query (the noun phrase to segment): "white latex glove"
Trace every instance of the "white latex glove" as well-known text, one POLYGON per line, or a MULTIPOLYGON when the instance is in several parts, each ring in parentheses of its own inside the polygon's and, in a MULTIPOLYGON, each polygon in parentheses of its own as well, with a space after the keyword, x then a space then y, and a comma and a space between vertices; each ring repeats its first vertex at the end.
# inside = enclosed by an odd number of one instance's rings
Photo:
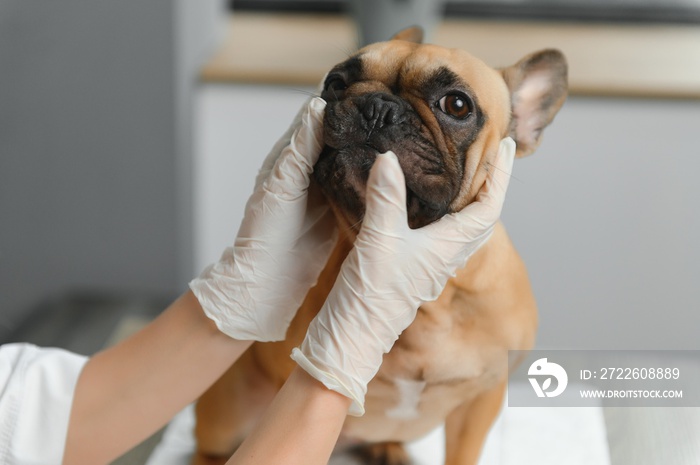
POLYGON ((395 155, 391 152, 378 156, 369 176, 366 198, 366 211, 361 230, 322 309, 311 323, 301 347, 293 350, 292 357, 301 367, 327 387, 352 399, 349 414, 357 416, 364 414, 364 398, 369 381, 374 377, 381 365, 383 354, 389 351, 400 334, 414 319, 419 305, 437 299, 447 282, 477 249, 488 240, 500 215, 511 173, 516 144, 508 137, 501 142, 499 153, 485 184, 475 201, 459 212, 447 215, 438 221, 419 229, 411 230, 407 224, 405 179, 395 155))
POLYGON ((336 242, 337 230, 332 212, 320 193, 311 193, 309 189, 310 177, 323 145, 323 114, 326 102, 319 98, 314 98, 300 111, 289 130, 276 144, 266 159, 257 177, 254 191, 247 203, 243 220, 233 246, 226 249, 218 262, 210 266, 197 278, 190 282, 190 287, 206 313, 225 334, 240 340, 272 341, 284 339, 288 326, 310 287, 314 285, 336 242))

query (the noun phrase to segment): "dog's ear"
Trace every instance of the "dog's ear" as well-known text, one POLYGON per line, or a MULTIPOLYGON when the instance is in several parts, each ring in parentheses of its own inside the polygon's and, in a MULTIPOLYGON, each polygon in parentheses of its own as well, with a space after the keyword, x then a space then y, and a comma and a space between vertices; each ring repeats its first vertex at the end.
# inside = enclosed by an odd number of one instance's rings
POLYGON ((393 36, 390 40, 402 40, 415 43, 422 43, 424 39, 424 33, 423 29, 419 26, 413 26, 408 28, 404 29, 393 36))
POLYGON ((543 130, 551 122, 566 98, 568 92, 567 75, 567 64, 564 56, 559 50, 547 49, 528 55, 512 66, 502 70, 503 77, 510 91, 512 116, 509 135, 516 141, 517 148, 516 156, 521 157, 532 153, 540 143, 543 130))

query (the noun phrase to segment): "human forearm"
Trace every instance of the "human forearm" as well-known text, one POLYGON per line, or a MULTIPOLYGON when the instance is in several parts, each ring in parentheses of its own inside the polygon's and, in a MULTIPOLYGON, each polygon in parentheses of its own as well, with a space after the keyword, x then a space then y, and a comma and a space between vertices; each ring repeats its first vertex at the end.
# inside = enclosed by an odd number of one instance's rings
POLYGON ((169 421, 172 416, 195 399, 225 371, 249 346, 251 342, 235 340, 219 332, 214 324, 203 313, 196 298, 189 292, 178 299, 157 319, 137 334, 115 346, 95 355, 86 365, 79 379, 72 408, 64 461, 66 465, 88 463, 95 464, 108 462, 125 452, 169 421))
POLYGON ((323 465, 327 464, 343 425, 351 399, 328 389, 297 366, 262 419, 226 465, 323 465))

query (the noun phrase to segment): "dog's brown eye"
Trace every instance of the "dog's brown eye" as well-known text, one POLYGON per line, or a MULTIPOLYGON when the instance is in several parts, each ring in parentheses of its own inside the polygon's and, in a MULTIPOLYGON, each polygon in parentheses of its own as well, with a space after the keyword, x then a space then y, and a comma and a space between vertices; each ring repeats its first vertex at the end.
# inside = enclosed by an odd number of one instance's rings
POLYGON ((467 117, 471 114, 471 109, 468 98, 461 94, 455 93, 451 93, 442 97, 438 102, 439 108, 448 115, 458 119, 463 119, 467 117))

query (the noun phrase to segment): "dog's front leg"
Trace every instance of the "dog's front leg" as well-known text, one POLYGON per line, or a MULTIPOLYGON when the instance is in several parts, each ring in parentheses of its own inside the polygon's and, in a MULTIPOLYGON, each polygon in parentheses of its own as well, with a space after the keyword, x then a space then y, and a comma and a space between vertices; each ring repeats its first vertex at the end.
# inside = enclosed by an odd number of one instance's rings
POLYGON ((471 401, 461 405, 451 412, 446 421, 446 450, 445 465, 477 465, 484 442, 489 431, 500 411, 505 393, 506 385, 505 381, 482 393, 471 401))
POLYGON ((251 347, 207 392, 202 395, 195 406, 196 418, 195 436, 197 443, 197 449, 192 459, 191 465, 221 465, 225 464, 244 438, 249 426, 256 421, 275 396, 277 389, 257 368, 251 347))

